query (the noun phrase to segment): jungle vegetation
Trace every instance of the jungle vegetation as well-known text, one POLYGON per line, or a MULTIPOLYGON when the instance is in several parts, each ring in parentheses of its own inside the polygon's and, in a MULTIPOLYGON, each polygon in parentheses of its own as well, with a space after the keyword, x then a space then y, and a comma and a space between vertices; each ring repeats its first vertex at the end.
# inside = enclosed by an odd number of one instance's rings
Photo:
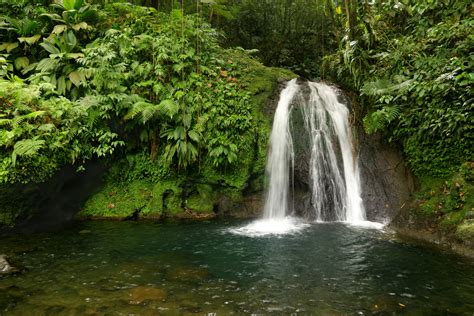
POLYGON ((414 174, 420 177, 449 177, 472 160, 473 137, 474 27, 474 3, 464 0, 435 0, 425 1, 403 0, 376 1, 282 0, 134 0, 130 1, 44 0, 0 0, 0 183, 44 182, 63 166, 73 163, 80 171, 89 161, 104 158, 119 161, 122 168, 115 176, 117 181, 130 181, 138 179, 205 179, 242 190, 251 175, 263 172, 268 126, 259 109, 262 101, 255 98, 259 83, 251 73, 263 65, 286 68, 305 78, 332 81, 352 93, 358 119, 368 133, 381 133, 385 139, 402 149, 414 174))

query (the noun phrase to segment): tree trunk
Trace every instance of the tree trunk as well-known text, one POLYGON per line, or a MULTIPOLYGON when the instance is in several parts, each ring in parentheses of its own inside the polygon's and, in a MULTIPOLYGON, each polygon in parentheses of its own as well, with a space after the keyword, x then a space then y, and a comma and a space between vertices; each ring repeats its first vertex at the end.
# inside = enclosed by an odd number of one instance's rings
POLYGON ((158 151, 159 139, 157 136, 159 133, 159 132, 152 131, 150 137, 150 158, 152 161, 156 160, 157 152, 158 151))
POLYGON ((355 39, 356 38, 356 34, 357 28, 356 30, 357 24, 357 5, 356 1, 352 0, 344 0, 347 19, 349 27, 349 35, 351 40, 355 39))

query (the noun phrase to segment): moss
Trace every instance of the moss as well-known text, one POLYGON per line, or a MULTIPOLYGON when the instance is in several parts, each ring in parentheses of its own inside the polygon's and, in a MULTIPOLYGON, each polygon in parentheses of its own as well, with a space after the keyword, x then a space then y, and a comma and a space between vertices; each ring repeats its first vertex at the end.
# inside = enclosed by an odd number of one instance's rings
POLYGON ((129 217, 139 210, 139 215, 145 217, 160 217, 163 213, 168 212, 174 214, 184 211, 182 204, 182 190, 180 186, 180 180, 167 180, 153 184, 143 180, 128 182, 118 184, 109 182, 102 190, 90 198, 77 217, 129 217))
POLYGON ((461 211, 456 211, 458 212, 453 212, 449 213, 442 217, 442 219, 440 223, 440 227, 445 230, 450 231, 455 231, 458 225, 460 225, 463 221, 465 217, 465 212, 461 211))
POLYGON ((453 238, 459 240, 466 240, 472 238, 470 234, 474 229, 473 218, 474 220, 473 199, 474 191, 473 178, 473 166, 470 162, 461 166, 458 172, 446 178, 424 178, 420 179, 420 189, 415 196, 416 200, 411 213, 420 227, 427 226, 422 223, 429 223, 429 227, 438 231, 448 238, 453 238))
POLYGON ((176 179, 174 180, 163 180, 159 182, 154 185, 152 194, 153 196, 153 204, 149 206, 153 213, 163 213, 165 212, 173 214, 179 213, 184 211, 182 204, 183 204, 182 197, 182 190, 181 185, 182 183, 180 179, 176 179))
POLYGON ((199 212, 212 212, 213 210, 214 205, 213 200, 207 199, 198 194, 195 194, 186 199, 186 207, 194 211, 199 212))
POLYGON ((197 212, 209 212, 207 213, 213 212, 214 206, 217 200, 218 195, 213 190, 212 186, 205 184, 199 184, 195 186, 197 192, 193 194, 186 199, 186 206, 187 208, 197 212))
POLYGON ((474 243, 474 221, 472 220, 467 220, 467 221, 458 226, 455 233, 455 236, 462 241, 474 243))
POLYGON ((285 69, 272 67, 267 67, 255 59, 252 58, 247 54, 238 49, 233 49, 228 51, 242 68, 244 72, 242 78, 242 82, 248 92, 250 92, 257 105, 259 110, 263 110, 263 105, 272 97, 277 87, 278 82, 290 80, 297 77, 293 72, 285 69))
POLYGON ((91 197, 78 215, 80 217, 87 217, 91 216, 96 217, 125 217, 133 215, 137 210, 141 211, 145 210, 145 213, 151 211, 147 207, 152 199, 152 185, 146 181, 142 180, 138 180, 130 183, 119 184, 115 183, 108 183, 102 190, 91 197))
POLYGON ((181 195, 181 191, 180 193, 176 193, 172 192, 167 195, 166 196, 164 200, 164 208, 165 210, 173 215, 180 213, 184 211, 182 198, 181 195))
POLYGON ((242 195, 242 191, 237 189, 229 188, 222 188, 219 192, 220 195, 224 195, 228 197, 232 202, 241 202, 243 197, 242 195))

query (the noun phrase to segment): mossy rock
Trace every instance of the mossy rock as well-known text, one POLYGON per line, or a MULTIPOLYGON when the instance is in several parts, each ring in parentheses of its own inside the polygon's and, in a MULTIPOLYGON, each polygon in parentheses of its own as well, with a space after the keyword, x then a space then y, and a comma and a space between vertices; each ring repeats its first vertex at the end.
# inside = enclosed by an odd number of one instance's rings
POLYGON ((153 204, 149 206, 153 212, 168 212, 173 214, 181 212, 184 210, 182 206, 182 195, 181 182, 178 180, 165 180, 159 182, 154 185, 152 193, 153 197, 153 204))
POLYGON ((138 180, 133 182, 123 184, 109 183, 99 192, 92 196, 86 203, 82 210, 78 213, 77 217, 126 217, 131 216, 137 211, 146 213, 151 211, 148 205, 153 203, 152 185, 146 181, 138 180))
POLYGON ((181 193, 182 192, 176 193, 172 193, 168 194, 165 198, 164 203, 164 210, 172 215, 174 215, 180 213, 184 211, 182 198, 181 193))
POLYGON ((397 227, 402 230, 408 230, 415 235, 424 235, 417 232, 428 231, 430 236, 436 235, 439 240, 447 241, 453 245, 457 244, 470 249, 474 249, 474 219, 473 198, 474 194, 473 175, 473 163, 468 163, 461 166, 458 172, 446 178, 424 178, 420 179, 420 188, 411 204, 406 211, 402 210, 392 223, 392 227, 397 227))
POLYGON ((465 217, 465 212, 461 211, 457 211, 459 212, 453 212, 449 213, 444 216, 443 216, 442 220, 440 224, 442 228, 448 231, 454 231, 458 225, 462 223, 465 217))
POLYGON ((205 184, 198 184, 196 187, 197 192, 193 194, 186 199, 186 207, 192 211, 201 212, 205 212, 209 213, 213 212, 216 201, 217 194, 213 190, 212 186, 205 184))
POLYGON ((455 236, 459 239, 464 242, 474 243, 474 220, 467 220, 458 226, 455 233, 455 236))
POLYGON ((249 55, 244 53, 240 50, 236 49, 229 51, 245 71, 241 81, 244 83, 246 90, 252 94, 254 99, 261 110, 263 106, 272 96, 279 82, 291 80, 291 79, 299 77, 296 74, 289 70, 273 67, 267 67, 255 59, 251 58, 249 55))

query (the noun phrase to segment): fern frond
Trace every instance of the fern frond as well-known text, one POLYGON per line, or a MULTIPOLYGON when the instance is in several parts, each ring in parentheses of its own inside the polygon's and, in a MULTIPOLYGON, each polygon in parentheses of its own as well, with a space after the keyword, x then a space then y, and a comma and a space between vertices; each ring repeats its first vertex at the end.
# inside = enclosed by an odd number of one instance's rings
POLYGON ((179 105, 172 100, 168 99, 160 102, 159 106, 160 106, 162 112, 168 116, 168 117, 173 118, 173 116, 177 114, 179 110, 179 105))
POLYGON ((413 80, 411 79, 399 82, 400 83, 393 83, 392 81, 384 79, 380 79, 378 80, 366 83, 361 89, 362 94, 373 96, 379 96, 387 94, 399 93, 405 89, 409 87, 413 80))
POLYGON ((11 126, 13 122, 12 119, 0 119, 0 126, 11 126))
POLYGON ((363 119, 364 127, 367 133, 371 134, 380 130, 388 124, 400 116, 401 110, 399 106, 386 106, 381 109, 376 111, 369 114, 363 119))
POLYGON ((13 153, 17 155, 18 156, 31 156, 37 153, 42 147, 45 142, 44 140, 40 139, 28 139, 24 140, 21 140, 15 143, 13 153))
POLYGON ((46 112, 48 111, 35 111, 22 116, 24 117, 23 118, 27 120, 34 119, 35 119, 48 113, 46 112))
POLYGON ((136 116, 140 116, 140 120, 142 124, 146 124, 149 121, 159 113, 160 107, 157 105, 144 101, 140 101, 135 103, 125 117, 125 119, 132 119, 136 117, 136 116))
POLYGON ((151 104, 146 108, 145 108, 141 115, 142 124, 146 124, 149 121, 159 113, 159 109, 157 105, 151 104))
POLYGON ((12 153, 12 165, 15 166, 16 162, 17 156, 32 156, 36 154, 42 147, 45 142, 44 140, 38 139, 27 139, 25 140, 21 140, 15 143, 13 152, 12 153))
POLYGON ((139 101, 135 103, 134 103, 128 113, 124 117, 126 120, 135 118, 136 116, 145 110, 145 109, 150 103, 143 101, 139 101))

